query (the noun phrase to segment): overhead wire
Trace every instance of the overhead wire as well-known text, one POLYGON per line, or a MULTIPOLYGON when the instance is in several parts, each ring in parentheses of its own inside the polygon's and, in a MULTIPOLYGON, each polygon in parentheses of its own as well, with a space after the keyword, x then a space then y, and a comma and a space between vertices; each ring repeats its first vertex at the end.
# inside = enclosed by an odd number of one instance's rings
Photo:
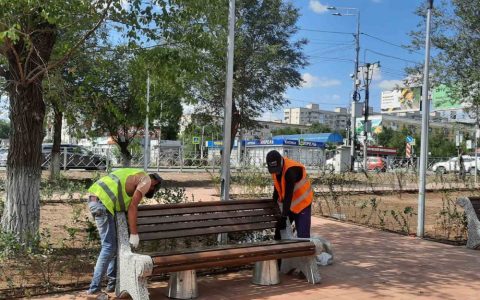
POLYGON ((421 55, 423 55, 424 54, 417 51, 410 49, 409 49, 405 46, 400 45, 390 42, 378 37, 362 32, 360 34, 377 40, 390 45, 393 46, 400 48, 411 53, 415 53, 421 55))

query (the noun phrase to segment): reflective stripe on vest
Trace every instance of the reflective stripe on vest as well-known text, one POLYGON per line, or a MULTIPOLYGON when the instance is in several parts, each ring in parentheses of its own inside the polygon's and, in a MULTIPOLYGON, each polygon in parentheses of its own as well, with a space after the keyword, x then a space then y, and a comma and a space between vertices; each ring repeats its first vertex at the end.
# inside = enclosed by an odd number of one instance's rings
POLYGON ((313 200, 313 191, 310 184, 309 180, 308 180, 304 166, 300 163, 285 157, 283 163, 282 175, 281 182, 278 181, 276 174, 272 174, 272 178, 279 197, 277 202, 281 203, 285 196, 285 174, 290 167, 302 167, 302 179, 295 184, 291 202, 290 206, 290 210, 295 213, 299 213, 305 208, 309 206, 313 200))

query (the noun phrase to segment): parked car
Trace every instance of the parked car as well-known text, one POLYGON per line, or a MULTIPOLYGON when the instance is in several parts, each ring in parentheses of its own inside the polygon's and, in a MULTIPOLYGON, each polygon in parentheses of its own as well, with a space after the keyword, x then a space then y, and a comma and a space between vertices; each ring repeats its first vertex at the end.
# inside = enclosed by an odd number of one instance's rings
MULTIPOLYGON (((66 150, 66 169, 75 169, 98 170, 105 170, 107 166, 107 159, 103 156, 95 154, 84 147, 79 145, 71 144, 61 144, 60 149, 60 168, 64 168, 65 154, 64 154, 66 150)), ((42 151, 43 158, 42 169, 48 169, 51 161, 51 153, 53 145, 51 144, 42 144, 42 151)))
MULTIPOLYGON (((367 157, 367 170, 370 171, 381 172, 385 172, 387 168, 387 164, 385 159, 381 157, 367 157)), ((325 165, 325 169, 331 172, 335 171, 335 157, 331 157, 333 158, 327 159, 325 165)), ((358 158, 354 163, 354 171, 358 171, 363 169, 363 160, 362 158, 358 158)))
POLYGON ((8 148, 0 148, 0 167, 5 167, 7 164, 8 148))
POLYGON ((387 168, 387 164, 385 159, 381 157, 367 157, 367 170, 370 171, 381 172, 385 172, 387 168))
MULTIPOLYGON (((451 157, 448 161, 444 161, 435 163, 432 167, 432 171, 438 174, 444 174, 452 172, 460 172, 460 165, 458 157, 451 157)), ((469 173, 473 174, 475 171, 475 158, 469 155, 462 155, 463 160, 464 170, 469 173)), ((480 156, 477 160, 477 165, 480 169, 480 156)))

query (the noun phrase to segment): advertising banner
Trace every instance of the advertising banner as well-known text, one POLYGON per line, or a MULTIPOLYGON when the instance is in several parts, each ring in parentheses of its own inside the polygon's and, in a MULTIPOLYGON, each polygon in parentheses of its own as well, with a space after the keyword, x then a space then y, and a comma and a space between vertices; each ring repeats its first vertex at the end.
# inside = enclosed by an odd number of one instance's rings
POLYGON ((463 108, 465 106, 461 102, 452 95, 451 94, 451 89, 444 85, 440 85, 433 90, 432 95, 433 109, 438 111, 439 110, 450 110, 463 108))
POLYGON ((420 110, 421 92, 421 87, 406 87, 399 90, 387 91, 382 92, 381 97, 381 109, 382 113, 412 112, 420 110))

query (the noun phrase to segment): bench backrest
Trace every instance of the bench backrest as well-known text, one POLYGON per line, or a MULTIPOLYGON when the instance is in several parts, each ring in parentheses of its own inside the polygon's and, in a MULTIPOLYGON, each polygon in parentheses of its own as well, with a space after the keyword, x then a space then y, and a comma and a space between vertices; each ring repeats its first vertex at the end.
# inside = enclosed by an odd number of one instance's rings
POLYGON ((252 231, 275 228, 277 218, 280 213, 278 206, 272 199, 257 199, 255 200, 240 200, 220 201, 153 205, 145 205, 139 206, 137 224, 140 239, 144 241, 149 240, 156 240, 213 234, 247 231, 252 231))
POLYGON ((469 197, 469 199, 473 207, 478 218, 480 219, 480 197, 469 197))

